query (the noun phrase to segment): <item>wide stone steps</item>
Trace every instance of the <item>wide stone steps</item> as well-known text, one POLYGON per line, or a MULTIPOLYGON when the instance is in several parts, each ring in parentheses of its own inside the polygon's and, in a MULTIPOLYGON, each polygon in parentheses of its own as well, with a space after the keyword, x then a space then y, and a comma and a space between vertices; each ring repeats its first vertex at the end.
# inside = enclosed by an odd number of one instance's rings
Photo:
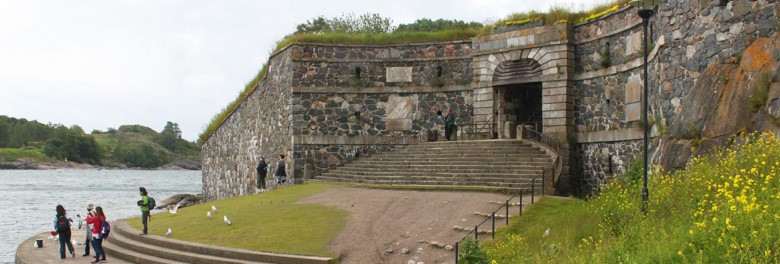
POLYGON ((325 264, 329 262, 330 258, 278 254, 222 247, 186 242, 164 237, 151 235, 145 236, 138 235, 139 231, 132 228, 127 224, 127 220, 119 220, 112 223, 112 235, 103 243, 106 252, 120 259, 136 263, 217 263, 235 264, 256 263, 300 263, 325 264))
MULTIPOLYGON (((387 176, 365 175, 349 175, 339 174, 337 175, 323 174, 322 177, 340 178, 358 180, 374 180, 397 181, 404 181, 408 182, 417 181, 436 181, 456 183, 503 183, 524 184, 532 182, 534 177, 520 178, 496 177, 493 175, 488 175, 481 177, 471 177, 467 178, 461 177, 439 176, 387 176)), ((536 181, 541 183, 541 179, 537 179, 536 181)))
POLYGON ((541 187, 541 174, 552 166, 552 159, 536 146, 515 140, 491 140, 489 141, 465 141, 422 143, 391 151, 357 159, 323 173, 314 179, 320 181, 341 182, 382 185, 393 185, 482 187, 514 191, 530 191, 532 179, 537 178, 536 186, 541 187))
MULTIPOLYGON (((525 183, 514 183, 492 182, 464 182, 442 181, 434 181, 430 180, 422 181, 398 180, 378 180, 374 179, 370 180, 364 179, 348 179, 340 177, 329 177, 321 176, 316 178, 323 181, 334 182, 353 183, 366 184, 395 186, 419 186, 452 187, 483 187, 501 190, 508 190, 520 192, 530 192, 532 189, 532 185, 525 183)), ((537 190, 541 190, 541 182, 534 185, 537 190)))
POLYGON ((405 177, 409 178, 428 177, 432 177, 447 178, 455 180, 471 180, 475 178, 482 178, 487 177, 499 179, 523 179, 527 178, 529 179, 540 176, 541 172, 537 172, 521 174, 503 173, 472 173, 450 172, 431 172, 427 173, 406 171, 386 172, 363 172, 355 171, 349 172, 339 171, 338 173, 332 172, 321 174, 324 176, 331 176, 335 177, 340 175, 345 176, 355 176, 378 177, 405 177))
MULTIPOLYGON (((422 173, 451 172, 475 174, 509 173, 512 174, 535 174, 540 171, 534 167, 522 168, 506 168, 502 167, 498 168, 488 168, 472 166, 462 166, 458 168, 443 167, 439 166, 435 167, 418 166, 411 169, 411 171, 422 173)), ((348 167, 343 167, 338 170, 341 172, 366 172, 393 173, 410 171, 409 167, 404 167, 400 166, 396 167, 392 166, 382 167, 359 167, 352 166, 348 167)))

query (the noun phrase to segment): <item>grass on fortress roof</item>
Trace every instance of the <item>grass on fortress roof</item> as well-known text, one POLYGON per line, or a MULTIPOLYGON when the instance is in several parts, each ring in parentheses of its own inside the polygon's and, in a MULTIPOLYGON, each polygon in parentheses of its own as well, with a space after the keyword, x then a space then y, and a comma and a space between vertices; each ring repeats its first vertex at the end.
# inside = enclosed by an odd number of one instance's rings
MULTIPOLYGON (((296 200, 327 190, 331 185, 321 184, 305 184, 280 189, 261 194, 249 195, 204 203, 179 209, 177 215, 166 212, 153 214, 149 227, 149 234, 163 236, 170 227, 173 232, 172 239, 234 248, 279 253, 319 256, 336 257, 335 253, 327 251, 326 247, 344 226, 349 212, 332 207, 313 204, 296 204, 296 200), (211 210, 212 205, 217 207, 211 218, 207 218, 207 212, 211 210), (223 224, 223 219, 225 215, 232 221, 232 225, 223 224)), ((140 217, 129 219, 130 226, 137 229, 142 229, 140 217)))
POLYGON ((641 162, 633 163, 625 178, 616 178, 597 195, 587 200, 543 198, 532 206, 519 218, 513 218, 509 226, 498 231, 496 240, 483 243, 481 249, 485 263, 728 263, 780 263, 780 157, 780 140, 771 132, 735 138, 736 146, 712 151, 710 155, 693 158, 684 171, 672 172, 655 171, 649 175, 648 188, 650 193, 647 216, 641 214, 641 162))

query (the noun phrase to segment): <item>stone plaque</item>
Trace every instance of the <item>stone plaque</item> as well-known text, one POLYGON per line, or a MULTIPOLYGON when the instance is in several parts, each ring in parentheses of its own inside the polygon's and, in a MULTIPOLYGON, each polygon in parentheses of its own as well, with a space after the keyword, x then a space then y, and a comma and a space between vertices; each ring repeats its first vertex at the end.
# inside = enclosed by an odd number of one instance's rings
POLYGON ((387 82, 412 82, 412 67, 386 67, 386 78, 387 82))
POLYGON ((635 121, 640 119, 642 115, 641 102, 635 102, 637 103, 632 103, 626 104, 626 111, 625 115, 626 117, 625 122, 635 121))
POLYGON ((638 75, 631 75, 627 80, 625 93, 626 103, 640 102, 641 98, 642 89, 642 78, 638 75))
POLYGON ((412 129, 412 123, 417 101, 417 96, 405 96, 391 95, 386 104, 386 111, 387 115, 386 120, 386 129, 389 131, 407 131, 412 129))

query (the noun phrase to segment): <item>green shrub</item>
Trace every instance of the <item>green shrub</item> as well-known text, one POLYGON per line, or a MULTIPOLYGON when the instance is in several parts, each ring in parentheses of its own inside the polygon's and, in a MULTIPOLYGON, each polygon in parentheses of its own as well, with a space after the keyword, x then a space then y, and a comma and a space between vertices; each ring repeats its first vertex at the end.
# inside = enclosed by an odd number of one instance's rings
POLYGON ((459 260, 458 264, 491 264, 488 258, 481 248, 478 241, 473 239, 469 237, 463 240, 460 244, 460 251, 459 260))
POLYGON ((28 149, 6 148, 0 148, 0 156, 3 160, 8 161, 16 161, 20 159, 29 159, 35 161, 45 161, 50 160, 41 150, 37 149, 28 149))

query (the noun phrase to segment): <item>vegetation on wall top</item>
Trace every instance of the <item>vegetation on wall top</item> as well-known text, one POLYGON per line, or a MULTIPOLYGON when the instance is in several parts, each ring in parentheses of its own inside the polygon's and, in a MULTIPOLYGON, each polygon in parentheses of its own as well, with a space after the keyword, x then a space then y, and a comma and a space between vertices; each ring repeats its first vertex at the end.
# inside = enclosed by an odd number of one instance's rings
MULTIPOLYGON (((277 42, 271 54, 275 53, 292 44, 323 44, 380 45, 402 44, 467 40, 479 35, 489 34, 492 29, 500 26, 519 25, 543 19, 546 24, 555 24, 592 21, 625 6, 630 0, 613 0, 611 3, 597 6, 587 11, 572 11, 572 8, 559 6, 553 7, 547 12, 528 11, 512 14, 490 25, 483 25, 477 22, 466 22, 458 20, 432 19, 419 19, 409 24, 401 24, 397 27, 392 26, 393 20, 374 13, 359 15, 351 13, 344 14, 340 17, 326 18, 322 16, 311 19, 296 26, 296 31, 277 42)), ((213 117, 199 137, 199 142, 203 143, 255 88, 264 77, 267 70, 267 63, 262 68, 252 80, 248 82, 237 98, 213 117)))

